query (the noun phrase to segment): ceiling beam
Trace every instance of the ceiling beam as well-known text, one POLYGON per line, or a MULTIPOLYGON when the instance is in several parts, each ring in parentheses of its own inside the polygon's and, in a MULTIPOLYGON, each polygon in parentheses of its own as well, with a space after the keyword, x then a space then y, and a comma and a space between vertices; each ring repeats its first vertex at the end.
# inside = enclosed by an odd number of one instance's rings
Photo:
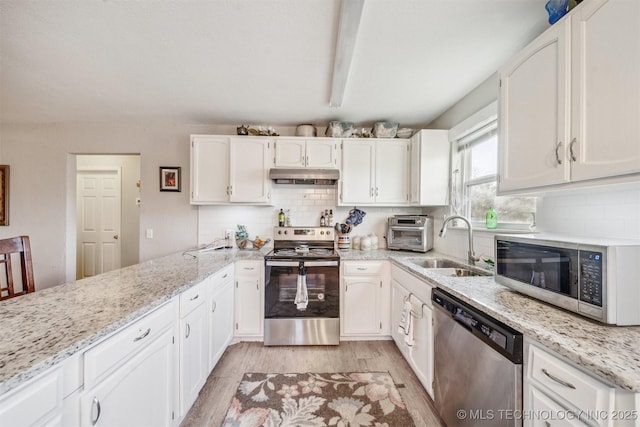
POLYGON ((342 105, 353 56, 356 41, 363 11, 364 0, 342 0, 338 35, 336 45, 333 68, 331 92, 329 103, 330 107, 339 107, 342 105))

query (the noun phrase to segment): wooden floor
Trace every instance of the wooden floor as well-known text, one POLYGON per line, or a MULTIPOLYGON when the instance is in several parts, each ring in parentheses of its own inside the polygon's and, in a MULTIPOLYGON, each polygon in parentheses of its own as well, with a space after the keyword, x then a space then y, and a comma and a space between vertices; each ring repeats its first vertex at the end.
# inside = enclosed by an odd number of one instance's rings
POLYGON ((337 346, 290 346, 266 347, 260 342, 242 342, 229 347, 209 377, 197 400, 183 421, 180 427, 220 426, 232 398, 245 372, 278 373, 289 373, 312 372, 318 373, 337 372, 389 372, 398 387, 403 400, 412 416, 416 426, 443 426, 442 422, 436 414, 432 401, 395 345, 393 341, 346 341, 337 346))

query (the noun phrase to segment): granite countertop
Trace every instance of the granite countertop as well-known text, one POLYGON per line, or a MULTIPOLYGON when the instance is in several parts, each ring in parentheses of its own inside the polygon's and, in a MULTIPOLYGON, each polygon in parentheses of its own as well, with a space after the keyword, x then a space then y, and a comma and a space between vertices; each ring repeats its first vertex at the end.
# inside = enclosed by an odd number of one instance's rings
POLYGON ((225 250, 204 252, 192 251, 170 255, 92 277, 64 284, 0 302, 0 395, 62 361, 140 317, 229 264, 240 259, 262 259, 268 248, 258 251, 225 250))
MULTIPOLYGON (((136 319, 236 260, 249 259, 261 260, 270 247, 259 251, 222 251, 178 253, 89 278, 61 285, 0 303, 0 395, 84 349, 136 319), (13 326, 23 322, 30 326, 25 330, 13 326)), ((436 286, 442 288, 606 380, 626 390, 640 392, 640 327, 617 327, 605 326, 514 292, 494 281, 492 277, 449 277, 411 263, 408 258, 446 257, 464 263, 464 261, 432 252, 425 254, 385 250, 363 251, 339 251, 342 260, 390 260, 436 286)))
POLYGON ((640 393, 640 326, 608 326, 557 308, 516 292, 494 281, 493 276, 475 277, 451 277, 440 274, 434 270, 423 268, 409 261, 410 258, 448 258, 462 263, 466 261, 433 252, 423 254, 381 250, 373 251, 341 251, 341 260, 363 260, 390 259, 400 266, 488 314, 501 321, 605 380, 623 389, 640 393))

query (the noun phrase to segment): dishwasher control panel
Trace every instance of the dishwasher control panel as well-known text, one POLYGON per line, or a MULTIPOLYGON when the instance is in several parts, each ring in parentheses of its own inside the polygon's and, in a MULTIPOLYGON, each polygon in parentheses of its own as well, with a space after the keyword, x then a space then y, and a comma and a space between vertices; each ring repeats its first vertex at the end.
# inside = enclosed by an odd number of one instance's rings
POLYGON ((434 289, 432 299, 435 308, 443 310, 454 320, 473 334, 489 344, 504 355, 516 363, 522 363, 522 342, 523 338, 522 334, 499 321, 476 309, 464 302, 440 289, 434 289))

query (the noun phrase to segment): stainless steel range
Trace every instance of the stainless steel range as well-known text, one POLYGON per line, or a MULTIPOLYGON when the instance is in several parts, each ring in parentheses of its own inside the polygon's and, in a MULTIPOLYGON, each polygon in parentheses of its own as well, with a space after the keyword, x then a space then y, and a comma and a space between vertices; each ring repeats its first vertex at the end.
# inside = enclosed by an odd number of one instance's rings
POLYGON ((334 245, 334 229, 330 227, 274 227, 274 250, 265 256, 265 304, 264 345, 339 345, 339 309, 340 305, 339 290, 339 258, 334 245))

